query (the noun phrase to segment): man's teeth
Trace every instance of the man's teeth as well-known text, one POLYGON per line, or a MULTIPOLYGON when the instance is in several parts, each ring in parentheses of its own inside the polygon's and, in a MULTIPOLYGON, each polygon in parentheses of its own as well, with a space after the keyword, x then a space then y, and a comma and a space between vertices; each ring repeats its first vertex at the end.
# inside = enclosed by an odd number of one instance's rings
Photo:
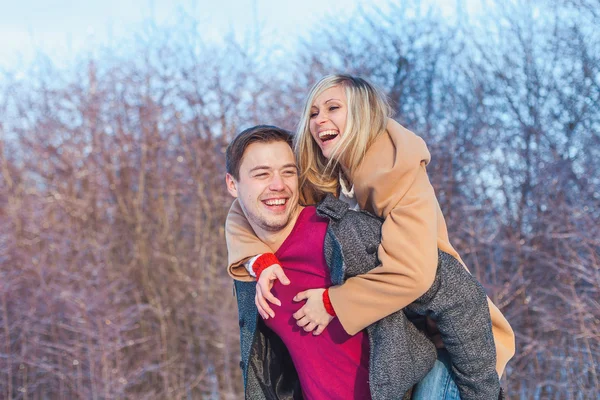
POLYGON ((337 136, 338 134, 339 133, 335 130, 327 130, 325 131, 319 132, 319 138, 323 139, 325 138, 329 138, 333 136, 337 136))
POLYGON ((286 199, 273 199, 271 200, 267 200, 265 203, 268 205, 283 205, 286 203, 286 199))

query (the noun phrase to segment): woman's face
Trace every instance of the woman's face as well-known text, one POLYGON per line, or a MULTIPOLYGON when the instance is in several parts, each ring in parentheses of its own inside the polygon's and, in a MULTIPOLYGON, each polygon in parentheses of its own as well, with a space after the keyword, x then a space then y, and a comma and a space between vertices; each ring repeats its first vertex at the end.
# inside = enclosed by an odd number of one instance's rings
POLYGON ((334 86, 324 91, 316 98, 310 109, 310 120, 309 129, 312 136, 315 141, 319 146, 324 157, 328 159, 331 157, 332 150, 341 138, 345 129, 348 111, 346 94, 344 88, 340 86, 334 86))

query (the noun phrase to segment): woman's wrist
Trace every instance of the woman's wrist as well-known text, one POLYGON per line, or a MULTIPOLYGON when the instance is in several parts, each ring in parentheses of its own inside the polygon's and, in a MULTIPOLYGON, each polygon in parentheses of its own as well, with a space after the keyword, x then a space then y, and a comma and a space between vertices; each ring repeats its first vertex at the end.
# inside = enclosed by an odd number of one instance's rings
POLYGON ((323 293, 323 303, 327 313, 333 317, 337 316, 336 315, 335 311, 331 303, 329 296, 329 290, 327 287, 323 293))
POLYGON ((260 277, 260 274, 267 268, 275 264, 280 264, 280 263, 276 256, 272 253, 264 253, 256 258, 252 265, 252 269, 256 276, 257 281, 260 277))

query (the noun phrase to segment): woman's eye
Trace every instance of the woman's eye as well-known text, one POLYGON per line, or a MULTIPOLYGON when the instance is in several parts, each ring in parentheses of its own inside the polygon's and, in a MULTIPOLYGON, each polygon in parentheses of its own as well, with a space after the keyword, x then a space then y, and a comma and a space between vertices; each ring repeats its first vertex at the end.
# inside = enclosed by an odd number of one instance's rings
POLYGON ((310 118, 313 118, 317 116, 319 114, 315 112, 313 112, 309 114, 310 118))
POLYGON ((284 171, 284 175, 288 176, 292 176, 296 175, 296 171, 292 170, 288 170, 290 171, 284 171))
POLYGON ((332 106, 328 109, 331 111, 333 111, 340 108, 339 106, 332 106))

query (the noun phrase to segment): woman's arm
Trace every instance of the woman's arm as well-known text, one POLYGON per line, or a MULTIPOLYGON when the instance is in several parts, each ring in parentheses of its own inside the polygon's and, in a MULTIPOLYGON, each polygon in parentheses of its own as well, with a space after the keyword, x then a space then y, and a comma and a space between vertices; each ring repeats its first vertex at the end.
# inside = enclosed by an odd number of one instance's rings
POLYGON ((228 252, 228 272, 231 277, 240 281, 251 281, 255 279, 249 272, 248 268, 252 269, 257 277, 263 277, 257 283, 255 301, 259 314, 265 319, 275 315, 268 302, 281 306, 280 301, 271 294, 271 288, 275 280, 279 280, 283 285, 288 285, 290 282, 269 247, 260 240, 255 234, 236 199, 233 203, 227 217, 225 229, 228 252), (250 266, 246 265, 249 261, 254 263, 250 266))
MULTIPOLYGON (((365 274, 349 278, 343 285, 331 287, 329 293, 331 304, 344 329, 350 334, 354 334, 375 322, 403 308, 424 294, 430 287, 435 277, 438 254, 438 224, 439 206, 425 169, 430 156, 423 140, 391 119, 387 130, 372 144, 359 168, 351 173, 356 197, 361 208, 385 219, 382 228, 382 240, 377 252, 382 265, 365 274)), ((310 312, 323 315, 323 307, 311 307, 310 312)), ((310 313, 301 308, 298 314, 302 316, 310 313)))
POLYGON ((405 186, 399 201, 392 206, 380 204, 375 211, 380 215, 389 208, 382 227, 382 239, 377 253, 382 265, 365 274, 350 278, 342 285, 330 288, 329 293, 332 305, 342 325, 349 334, 354 334, 371 324, 403 308, 424 294, 429 288, 435 278, 438 258, 438 225, 437 216, 438 204, 426 173, 424 165, 418 165, 410 174, 406 174, 396 182, 401 186, 405 186), (403 185, 402 179, 410 181, 403 185))
POLYGON ((430 154, 423 140, 390 118, 387 128, 371 145, 359 167, 350 173, 356 197, 360 207, 384 219, 381 244, 378 249, 378 255, 381 265, 368 273, 350 278, 342 285, 330 288, 329 293, 332 305, 341 323, 348 333, 354 334, 369 325, 407 306, 426 292, 434 281, 437 265, 438 252, 439 220, 441 213, 434 191, 426 172, 426 166, 430 159, 430 154))
MULTIPOLYGON (((435 277, 439 249, 450 254, 462 262, 459 255, 450 243, 444 218, 426 173, 426 165, 429 161, 429 153, 423 140, 390 119, 387 128, 387 133, 382 135, 373 143, 364 160, 352 177, 357 198, 361 208, 385 218, 382 228, 382 240, 378 250, 378 255, 382 265, 365 274, 350 278, 343 285, 329 288, 331 303, 341 324, 348 333, 354 334, 376 321, 411 303, 428 290, 435 277)), ((512 329, 500 311, 488 298, 497 357, 496 369, 500 376, 515 351, 515 338, 512 329)))
POLYGON ((225 228, 225 232, 228 254, 228 273, 233 279, 241 281, 252 281, 254 279, 245 268, 244 263, 256 255, 264 253, 272 253, 272 250, 257 237, 245 216, 237 199, 232 204, 226 219, 225 228))

